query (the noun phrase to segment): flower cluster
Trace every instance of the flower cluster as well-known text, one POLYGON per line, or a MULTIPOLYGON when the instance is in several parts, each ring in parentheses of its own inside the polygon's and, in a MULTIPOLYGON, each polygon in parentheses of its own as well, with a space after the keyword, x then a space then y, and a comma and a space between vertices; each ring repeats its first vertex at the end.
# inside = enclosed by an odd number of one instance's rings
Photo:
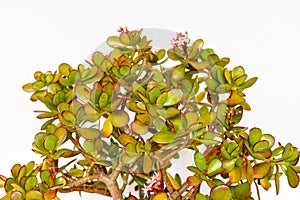
POLYGON ((183 33, 179 32, 181 33, 177 33, 177 34, 171 41, 171 43, 174 48, 177 47, 182 48, 182 49, 187 46, 190 42, 190 38, 188 36, 188 32, 183 33))
POLYGON ((144 198, 147 198, 149 193, 150 195, 151 193, 155 194, 159 191, 163 190, 164 189, 163 185, 163 181, 162 183, 160 176, 156 171, 150 180, 147 180, 147 185, 144 185, 144 188, 142 189, 144 193, 144 198))

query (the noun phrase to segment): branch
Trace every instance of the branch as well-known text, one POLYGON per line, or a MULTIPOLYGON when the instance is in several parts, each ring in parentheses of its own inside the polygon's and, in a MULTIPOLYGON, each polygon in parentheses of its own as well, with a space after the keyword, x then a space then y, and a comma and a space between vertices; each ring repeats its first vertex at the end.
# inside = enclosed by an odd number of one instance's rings
POLYGON ((97 188, 89 186, 78 186, 74 187, 58 189, 58 192, 63 193, 67 193, 77 191, 81 191, 91 193, 96 193, 101 195, 105 195, 106 196, 111 197, 111 192, 110 194, 109 190, 105 189, 97 188))
MULTIPOLYGON (((99 181, 103 182, 108 188, 109 191, 114 200, 122 200, 122 195, 120 191, 117 183, 115 179, 114 181, 111 177, 106 174, 102 172, 99 172, 99 174, 96 174, 81 178, 71 182, 67 183, 67 186, 69 186, 69 188, 64 188, 64 190, 69 191, 67 190, 72 190, 72 188, 82 188, 82 186, 81 185, 90 181, 95 181, 93 182, 99 181)), ((114 175, 113 177, 115 177, 114 175)))

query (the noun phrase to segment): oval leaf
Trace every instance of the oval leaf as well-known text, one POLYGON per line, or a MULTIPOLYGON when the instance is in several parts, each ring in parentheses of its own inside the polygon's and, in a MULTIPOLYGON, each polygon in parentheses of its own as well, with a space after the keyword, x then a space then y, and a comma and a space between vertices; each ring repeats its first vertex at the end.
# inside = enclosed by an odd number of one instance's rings
POLYGON ((299 182, 299 177, 295 171, 289 166, 287 166, 286 174, 287 176, 288 182, 290 186, 290 187, 295 188, 298 186, 299 182))
POLYGON ((163 132, 159 132, 155 134, 152 138, 153 141, 157 143, 163 144, 167 144, 171 142, 172 142, 175 137, 175 133, 167 131, 161 131, 163 132))
POLYGON ((225 185, 221 185, 214 187, 211 191, 210 196, 210 200, 230 200, 232 199, 232 195, 231 191, 229 187, 225 185))
POLYGON ((93 140, 99 137, 100 135, 100 131, 98 129, 92 128, 80 128, 79 127, 78 132, 83 138, 90 140, 93 140))
POLYGON ((117 110, 112 113, 112 117, 111 120, 114 126, 117 127, 122 127, 128 124, 129 120, 129 116, 126 111, 121 110, 117 110))

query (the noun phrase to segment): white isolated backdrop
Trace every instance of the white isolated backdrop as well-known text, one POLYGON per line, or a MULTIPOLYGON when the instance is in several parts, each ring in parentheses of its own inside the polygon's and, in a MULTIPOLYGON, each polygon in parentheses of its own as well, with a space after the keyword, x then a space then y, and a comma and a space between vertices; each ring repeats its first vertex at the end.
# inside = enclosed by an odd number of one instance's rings
MULTIPOLYGON (((231 58, 230 68, 240 65, 244 66, 250 77, 259 76, 257 83, 251 88, 246 91, 248 101, 252 107, 252 111, 245 112, 242 124, 251 127, 261 127, 264 133, 272 133, 283 145, 290 141, 296 146, 300 147, 300 129, 299 125, 300 101, 299 85, 300 73, 299 51, 300 41, 300 2, 296 0, 254 0, 250 1, 232 0, 216 0, 212 1, 196 0, 185 1, 175 0, 130 1, 64 0, 41 1, 36 0, 0 0, 0 74, 1 104, 0 129, 0 173, 9 177, 11 166, 16 163, 26 164, 29 160, 41 161, 38 155, 31 151, 31 145, 34 136, 39 130, 42 122, 36 119, 36 114, 32 111, 44 109, 42 105, 30 102, 28 94, 22 91, 22 85, 33 80, 33 73, 39 70, 44 72, 56 70, 59 63, 66 62, 75 67, 85 59, 99 45, 110 35, 117 34, 116 30, 121 26, 127 26, 131 29, 150 28, 160 28, 180 32, 188 31, 192 39, 203 38, 205 42, 205 47, 212 47, 219 56, 231 58)), ((262 199, 296 199, 300 194, 300 189, 290 189, 283 175, 280 194, 276 197, 274 184, 268 193, 260 189, 262 199)), ((60 195, 62 200, 87 199, 107 199, 96 195, 83 194, 80 199, 79 193, 60 195)), ((184 162, 188 164, 192 162, 192 156, 184 156, 184 162)), ((184 164, 180 165, 175 171, 184 171, 184 164)), ((5 192, 0 191, 0 198, 5 192)))

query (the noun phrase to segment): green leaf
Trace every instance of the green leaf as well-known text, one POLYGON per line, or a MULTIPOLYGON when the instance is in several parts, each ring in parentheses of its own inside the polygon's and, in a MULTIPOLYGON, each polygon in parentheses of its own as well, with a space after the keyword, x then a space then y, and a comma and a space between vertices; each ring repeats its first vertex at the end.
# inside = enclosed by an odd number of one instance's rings
POLYGON ((57 112, 43 112, 36 117, 39 119, 51 118, 57 116, 57 112))
POLYGON ((136 175, 133 177, 137 184, 141 186, 142 186, 146 185, 147 181, 147 180, 137 175, 136 175))
POLYGON ((220 94, 222 94, 230 92, 232 88, 231 85, 227 84, 220 84, 222 85, 218 85, 215 89, 216 92, 220 94))
POLYGON ((95 52, 92 56, 92 60, 96 66, 100 66, 102 62, 104 59, 104 55, 100 52, 95 52))
POLYGON ((71 69, 72 69, 70 65, 66 63, 63 63, 59 65, 59 71, 61 74, 65 76, 69 76, 71 69))
POLYGON ((224 76, 226 80, 229 84, 232 84, 232 78, 230 73, 228 69, 226 67, 223 72, 224 74, 224 76))
POLYGON ((230 188, 226 185, 220 185, 215 187, 211 190, 210 195, 210 200, 231 200, 232 198, 232 194, 230 188))
POLYGON ((172 177, 172 175, 167 172, 167 176, 171 184, 175 190, 178 190, 180 187, 180 185, 178 181, 172 177))
POLYGON ((151 124, 151 119, 149 114, 147 113, 143 114, 138 114, 136 115, 136 119, 139 121, 143 124, 147 125, 151 124))
POLYGON ((40 176, 42 181, 46 183, 48 186, 52 187, 54 183, 54 182, 53 178, 48 170, 43 170, 42 172, 41 170, 40 176))
POLYGON ((148 93, 148 95, 150 103, 155 104, 157 98, 160 94, 161 93, 159 88, 157 87, 153 87, 148 93))
POLYGON ((253 151, 256 152, 262 152, 268 149, 269 149, 269 142, 265 140, 261 140, 261 141, 256 142, 253 147, 253 151))
POLYGON ((197 195, 196 193, 195 200, 209 200, 209 197, 206 195, 204 195, 200 193, 198 193, 197 195))
POLYGON ((248 76, 245 74, 241 76, 240 76, 235 79, 234 80, 234 84, 237 86, 239 86, 244 83, 248 76))
POLYGON ((66 185, 66 179, 63 177, 59 177, 55 179, 55 186, 59 186, 62 187, 66 185))
POLYGON ((129 33, 124 32, 120 34, 120 39, 122 43, 126 45, 130 45, 131 44, 131 40, 128 34, 129 33))
POLYGON ((204 171, 206 168, 206 160, 203 154, 199 152, 196 152, 194 155, 194 161, 197 167, 200 171, 204 171))
POLYGON ((209 89, 211 90, 215 90, 215 88, 219 85, 217 81, 213 79, 208 79, 207 81, 206 79, 206 84, 209 89))
POLYGON ((44 140, 43 144, 45 149, 50 152, 53 152, 55 150, 57 143, 57 139, 55 135, 51 134, 52 135, 47 135, 44 139, 44 140))
POLYGON ((47 91, 45 90, 40 90, 42 91, 37 91, 32 94, 30 98, 31 101, 36 101, 40 99, 40 98, 44 98, 47 94, 47 91))
POLYGON ((245 74, 245 71, 243 67, 241 66, 237 66, 239 67, 235 67, 232 71, 232 78, 235 79, 245 74))
MULTIPOLYGON (((227 171, 225 172, 229 172, 235 167, 236 159, 227 159, 229 160, 224 160, 222 163, 222 168, 223 168, 227 171)), ((222 149, 224 149, 223 147, 222 149)))
POLYGON ((62 144, 63 144, 67 137, 68 132, 65 128, 61 127, 60 127, 56 129, 54 133, 55 137, 56 135, 57 141, 57 147, 58 147, 62 144))
POLYGON ((31 176, 27 178, 25 182, 25 190, 28 191, 30 190, 37 185, 38 181, 38 180, 35 176, 31 176))
POLYGON ((21 187, 18 183, 12 182, 11 185, 13 188, 13 190, 16 190, 22 193, 23 194, 25 194, 25 192, 23 188, 24 187, 21 187))
POLYGON ((251 194, 251 188, 249 183, 242 183, 244 184, 240 184, 234 187, 231 187, 231 189, 232 193, 235 198, 245 199, 249 199, 248 198, 251 194))
POLYGON ((167 51, 167 54, 170 59, 176 61, 182 59, 183 57, 178 54, 173 50, 172 51, 171 49, 167 51))
POLYGON ((249 133, 249 142, 252 147, 256 142, 260 141, 262 137, 262 133, 261 129, 257 128, 252 128, 249 133))
POLYGON ((167 52, 163 49, 161 49, 156 52, 156 53, 158 60, 160 60, 164 58, 166 53, 167 52))
POLYGON ((242 103, 245 102, 245 99, 238 94, 236 93, 232 93, 228 99, 227 100, 227 104, 230 106, 234 106, 242 103))
POLYGON ((144 135, 148 133, 148 126, 147 126, 139 121, 138 120, 134 120, 136 121, 133 121, 131 125, 131 129, 136 133, 141 134, 139 135, 144 135))
POLYGON ((261 140, 264 140, 268 141, 269 145, 269 148, 273 147, 275 143, 275 139, 272 135, 268 134, 263 134, 261 140))
POLYGON ((68 171, 68 175, 73 176, 78 178, 83 177, 84 173, 84 171, 80 169, 75 168, 71 168, 69 172, 68 171))
POLYGON ((208 165, 207 170, 207 174, 210 176, 214 175, 216 173, 220 172, 222 169, 223 171, 222 166, 222 162, 218 159, 213 159, 208 165))
POLYGON ((31 190, 27 192, 25 198, 27 200, 44 200, 43 194, 40 192, 36 190, 31 190))
POLYGON ((66 110, 62 112, 62 115, 65 120, 67 120, 70 125, 73 124, 71 125, 75 124, 76 120, 75 116, 74 115, 71 111, 66 110))
POLYGON ((172 132, 166 131, 161 131, 163 132, 159 132, 155 133, 153 137, 152 138, 153 141, 157 143, 163 144, 167 144, 172 142, 174 139, 176 134, 172 132))
POLYGON ((110 36, 106 41, 106 42, 110 47, 115 48, 121 48, 119 47, 123 48, 127 46, 123 44, 119 38, 120 37, 114 36, 110 36))
POLYGON ((137 140, 132 136, 128 134, 124 133, 122 134, 118 137, 118 141, 119 141, 121 145, 125 146, 129 143, 135 143, 133 144, 137 143, 137 140))
POLYGON ((42 81, 36 81, 38 82, 34 82, 32 85, 32 87, 34 91, 38 91, 43 88, 43 87, 47 84, 42 81))
POLYGON ((285 147, 284 148, 284 152, 283 150, 282 156, 285 160, 289 159, 292 155, 293 153, 293 147, 291 143, 287 143, 285 147))
POLYGON ((20 164, 16 164, 12 166, 14 167, 11 168, 11 171, 12 177, 17 178, 19 171, 20 170, 22 166, 20 164))
POLYGON ((84 138, 89 140, 93 140, 99 137, 101 133, 100 132, 98 129, 92 128, 80 128, 77 130, 79 134, 80 135, 84 138))
POLYGON ((113 112, 111 116, 112 117, 111 120, 114 126, 117 127, 122 127, 128 124, 129 120, 129 116, 126 111, 121 110, 117 110, 113 112))
POLYGON ((151 171, 153 163, 153 162, 150 156, 146 153, 144 154, 143 165, 143 171, 146 175, 147 174, 151 171))
POLYGON ((251 87, 255 82, 256 82, 258 78, 256 77, 252 77, 254 78, 251 78, 243 83, 243 84, 238 87, 244 89, 251 87))
POLYGON ((99 98, 99 102, 98 102, 100 107, 102 108, 106 108, 105 107, 108 103, 109 97, 107 93, 103 92, 99 98))
POLYGON ((287 167, 286 171, 286 175, 288 180, 288 182, 290 186, 290 187, 295 188, 298 186, 299 182, 299 177, 296 172, 292 169, 293 168, 289 166, 285 166, 287 167))
POLYGON ((168 95, 166 101, 161 105, 166 106, 172 106, 180 102, 181 99, 183 95, 182 91, 179 89, 171 89, 168 93, 168 95))
POLYGON ((216 113, 212 112, 208 112, 200 116, 199 121, 202 125, 204 127, 212 123, 216 118, 216 113))
POLYGON ((206 69, 210 67, 210 63, 206 61, 199 62, 189 61, 188 63, 195 69, 198 71, 200 71, 206 69))

